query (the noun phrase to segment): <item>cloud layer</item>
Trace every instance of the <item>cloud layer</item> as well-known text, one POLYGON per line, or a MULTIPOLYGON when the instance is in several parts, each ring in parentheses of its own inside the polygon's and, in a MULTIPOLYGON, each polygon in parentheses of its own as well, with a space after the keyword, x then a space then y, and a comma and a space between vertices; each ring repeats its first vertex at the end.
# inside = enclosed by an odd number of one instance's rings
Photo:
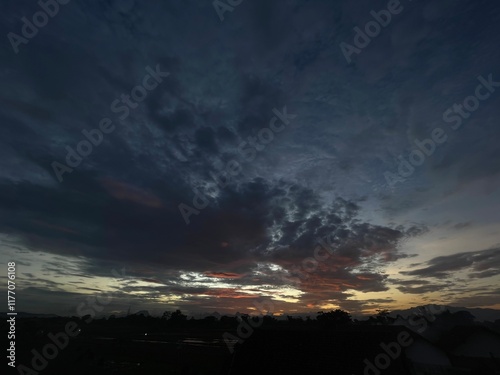
MULTIPOLYGON (((491 74, 500 81, 498 42, 499 6, 489 1, 404 2, 404 10, 348 65, 339 46, 341 42, 353 43, 354 26, 364 26, 371 18, 370 11, 386 8, 385 2, 260 1, 244 2, 220 20, 210 1, 184 1, 180 4, 112 0, 95 4, 75 0, 61 8, 58 14, 15 54, 6 37, 2 51, 3 84, 1 88, 0 195, 1 245, 6 255, 29 263, 30 254, 41 254, 24 269, 30 309, 48 309, 45 301, 79 297, 103 286, 112 269, 125 266, 134 280, 115 287, 121 301, 158 308, 168 303, 195 311, 215 309, 247 309, 255 299, 270 299, 285 311, 337 306, 355 311, 393 304, 402 295, 433 296, 445 286, 453 299, 456 273, 467 271, 469 280, 484 288, 480 305, 495 305, 488 282, 498 279, 500 264, 498 260, 498 219, 493 208, 499 197, 497 123, 499 95, 494 94, 455 132, 443 120, 444 111, 474 93, 478 76, 491 74), (398 163, 438 126, 445 128, 450 138, 404 182, 389 190, 383 172, 397 170, 398 163), (103 118, 111 119, 115 128, 59 183, 52 162, 65 163, 69 147, 76 151, 84 130, 96 129, 103 118), (143 82, 148 66, 170 73, 122 118, 112 105, 143 82), (312 257, 319 239, 336 232, 336 251, 298 283, 293 281, 306 258, 312 257), (448 243, 431 255, 426 249, 438 240, 429 236, 450 236, 469 232, 470 249, 460 251, 448 243), (263 131, 283 108, 296 116, 268 141, 263 131), (197 209, 188 226, 179 210, 180 203, 197 209), (241 147, 243 141, 255 156, 251 161, 241 147), (226 173, 229 163, 239 169, 232 177, 226 173), (216 180, 230 176, 223 188, 216 180)), ((2 13, 2 33, 21 33, 21 18, 39 10, 33 2, 8 0, 2 13)))

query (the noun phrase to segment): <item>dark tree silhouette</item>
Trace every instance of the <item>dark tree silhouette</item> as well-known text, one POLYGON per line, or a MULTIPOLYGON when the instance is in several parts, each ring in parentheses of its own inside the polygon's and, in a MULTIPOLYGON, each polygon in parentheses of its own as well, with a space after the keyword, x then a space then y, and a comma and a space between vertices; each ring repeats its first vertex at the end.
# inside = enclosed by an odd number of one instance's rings
POLYGON ((338 326, 343 326, 352 324, 352 319, 349 313, 341 309, 337 309, 326 313, 322 311, 318 312, 317 321, 324 324, 338 326))
POLYGON ((182 313, 180 310, 177 310, 171 314, 169 321, 173 323, 179 323, 183 322, 187 320, 187 316, 183 314, 182 313))
POLYGON ((395 320, 394 318, 390 317, 390 313, 389 310, 383 309, 379 309, 378 308, 376 316, 371 316, 369 319, 372 324, 380 324, 385 325, 392 324, 395 320))

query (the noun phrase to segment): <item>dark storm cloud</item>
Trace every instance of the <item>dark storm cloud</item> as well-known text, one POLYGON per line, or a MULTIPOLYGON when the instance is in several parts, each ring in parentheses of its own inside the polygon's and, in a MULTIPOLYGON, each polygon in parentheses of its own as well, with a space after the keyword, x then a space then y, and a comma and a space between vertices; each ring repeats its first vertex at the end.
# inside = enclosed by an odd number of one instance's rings
POLYGON ((401 273, 406 275, 415 276, 441 278, 453 275, 453 273, 461 270, 465 270, 469 271, 471 277, 480 278, 486 278, 498 274, 500 267, 500 248, 494 248, 485 250, 468 252, 455 254, 433 258, 426 263, 427 267, 421 268, 411 271, 402 271, 401 273))
MULTIPOLYGON (((9 223, 9 232, 20 236, 29 246, 42 246, 54 254, 83 257, 88 260, 72 270, 61 261, 45 264, 44 269, 54 274, 90 277, 94 275, 109 276, 111 267, 120 264, 130 268, 130 275, 145 280, 153 279, 166 284, 170 293, 182 293, 177 286, 180 274, 173 272, 170 277, 159 276, 159 269, 203 272, 208 276, 223 279, 237 288, 243 285, 268 282, 278 285, 288 285, 287 279, 277 277, 269 270, 256 277, 250 276, 258 262, 272 262, 291 270, 307 256, 311 256, 318 239, 335 230, 339 238, 337 254, 323 263, 312 279, 304 282, 301 287, 307 294, 303 301, 320 300, 332 292, 350 289, 369 291, 387 290, 384 277, 375 268, 404 256, 398 252, 397 243, 407 232, 360 222, 357 218, 358 207, 355 203, 340 199, 329 207, 320 206, 319 199, 311 190, 284 182, 270 183, 262 179, 225 189, 217 200, 217 205, 206 209, 193 225, 187 226, 180 220, 174 205, 169 206, 161 191, 146 193, 139 188, 117 183, 103 187, 105 183, 88 179, 84 186, 74 185, 73 189, 57 193, 57 199, 50 196, 56 193, 47 188, 36 188, 28 184, 18 185, 15 191, 4 190, 4 209, 20 195, 44 194, 46 199, 18 200, 11 210, 4 210, 4 215, 17 218, 9 223), (365 267, 365 272, 352 272, 355 267, 365 267)), ((144 287, 132 287, 139 291, 144 287)), ((205 289, 198 294, 207 294, 205 289)))
POLYGON ((423 279, 419 278, 417 279, 404 280, 400 279, 390 279, 389 281, 391 285, 401 292, 406 294, 410 294, 421 295, 428 293, 440 292, 442 297, 448 296, 443 290, 449 290, 451 288, 456 291, 458 288, 454 282, 433 282, 423 279))
MULTIPOLYGON (((372 186, 382 184, 384 170, 397 167, 396 156, 410 151, 416 137, 426 137, 450 105, 469 94, 477 75, 494 71, 498 50, 491 37, 496 31, 498 13, 490 1, 460 1, 456 4, 422 1, 410 7, 348 66, 338 44, 353 37, 353 26, 366 24, 371 9, 383 9, 387 2, 258 1, 244 2, 221 23, 210 1, 155 2, 127 0, 93 3, 73 0, 15 55, 8 46, 1 53, 4 79, 0 92, 0 144, 0 218, 3 233, 14 236, 22 248, 82 259, 73 269, 63 263, 45 264, 45 271, 63 276, 110 276, 112 270, 126 268, 130 277, 158 284, 158 293, 204 294, 208 289, 179 285, 181 273, 196 272, 238 288, 256 284, 289 285, 287 278, 306 257, 311 257, 319 239, 336 232, 336 252, 300 285, 303 301, 314 305, 326 299, 358 307, 347 290, 384 291, 390 287, 383 267, 410 256, 400 250, 404 240, 426 234, 427 224, 375 225, 363 216, 362 205, 378 196, 386 213, 396 213, 422 206, 441 194, 431 186, 468 183, 493 173, 498 154, 493 96, 458 134, 432 156, 415 175, 425 182, 407 182, 400 195, 387 191, 373 193, 372 186), (82 130, 96 128, 103 117, 111 118, 116 128, 59 184, 50 163, 66 159, 67 146, 74 148, 83 139, 82 130), (109 105, 142 81, 146 67, 158 65, 171 74, 121 121, 109 105), (237 147, 269 124, 274 108, 284 108, 298 117, 259 152, 254 162, 245 162, 237 147), (214 175, 231 159, 241 164, 242 172, 210 199, 210 204, 186 225, 177 207, 181 203, 192 204, 195 188, 208 196, 214 175), (491 26, 488 32, 469 19, 476 16, 491 26), (281 270, 266 268, 265 263, 275 263, 281 270)), ((433 259, 423 268, 407 273, 413 276, 444 276, 455 270, 470 268, 472 277, 483 278, 496 274, 496 253, 475 252, 433 259)), ((0 29, 4 34, 21 30, 20 17, 37 12, 37 4, 27 1, 6 1, 0 29)), ((401 285, 411 291, 428 291, 432 286, 401 285)))
MULTIPOLYGON (((180 5, 128 2, 125 7, 119 2, 91 5, 75 1, 67 7, 17 57, 6 55, 25 77, 20 86, 35 83, 44 99, 35 106, 27 98, 7 100, 25 103, 12 108, 30 119, 28 129, 34 132, 34 121, 50 126, 33 134, 46 146, 44 151, 29 147, 34 158, 43 160, 43 165, 53 158, 62 160, 66 154, 60 144, 74 144, 82 126, 95 124, 101 115, 109 115, 109 104, 122 92, 128 92, 137 83, 145 66, 157 62, 172 73, 167 82, 149 95, 147 99, 100 147, 82 167, 105 173, 112 169, 116 175, 124 172, 130 166, 140 169, 161 170, 160 176, 167 180, 179 170, 186 170, 190 176, 208 176, 202 172, 212 168, 217 152, 223 155, 236 147, 239 140, 251 134, 268 122, 271 109, 285 103, 311 103, 303 118, 302 130, 297 129, 292 147, 301 155, 308 148, 326 155, 316 168, 324 167, 325 177, 316 175, 315 180, 322 186, 327 175, 333 175, 336 168, 361 173, 360 168, 375 165, 375 160, 388 160, 386 139, 397 136, 394 126, 409 116, 409 110, 419 98, 407 98, 396 111, 384 105, 380 87, 368 87, 352 73, 350 79, 333 84, 330 78, 349 72, 341 59, 332 61, 329 68, 322 61, 333 52, 339 54, 338 43, 352 33, 352 25, 363 22, 374 4, 367 2, 357 6, 296 1, 286 6, 280 3, 258 2, 242 6, 221 25, 210 3, 184 2, 180 5), (58 33, 70 40, 78 38, 78 45, 56 43, 58 33), (349 128, 337 125, 327 130, 324 125, 332 117, 339 125, 349 121, 349 128), (64 96, 69 113, 51 99, 64 96), (240 27, 254 31, 233 35, 240 27), (356 157, 347 152, 348 148, 358 150, 356 157), (234 51, 235 58, 227 58, 228 51, 234 51), (314 80, 324 80, 325 85, 318 85, 314 80), (290 95, 297 88, 299 97, 290 95), (322 98, 336 105, 325 105, 322 98), (36 69, 32 67, 34 59, 38 62, 36 69), (161 42, 168 47, 156 48, 161 42), (148 148, 154 142, 159 148, 148 148), (362 107, 368 101, 372 107, 362 107), (283 68, 276 73, 277 64, 283 68), (159 137, 157 131, 167 132, 159 137), (325 74, 317 72, 320 66, 325 74), (327 166, 331 159, 338 160, 327 166), (358 115, 367 112, 372 116, 358 115)), ((371 74, 370 70, 387 68, 386 63, 367 67, 361 62, 387 49, 398 58, 405 57, 406 63, 421 66, 421 60, 415 57, 418 52, 390 42, 391 32, 385 32, 359 58, 361 66, 350 67, 358 74, 371 74)), ((421 4, 422 8, 410 8, 394 26, 409 34, 404 26, 410 22, 432 25, 438 19, 428 15, 443 12, 438 5, 421 4)), ((456 80, 455 75, 447 74, 438 57, 433 63, 445 79, 456 80)), ((421 76, 415 92, 427 89, 421 76)), ((418 43, 423 37, 418 35, 408 40, 418 43)), ((305 170, 297 172, 297 177, 310 175, 305 170)), ((416 81, 406 76, 408 85, 415 85, 416 81)), ((482 2, 475 11, 484 10, 486 3, 482 2)), ((21 3, 28 13, 31 3, 21 3)), ((265 155, 276 160, 276 154, 272 152, 265 155)), ((45 167, 45 179, 52 174, 45 167)), ((434 38, 448 37, 435 32, 434 38)), ((457 48, 449 52, 462 55, 457 48)), ((431 69, 430 61, 422 69, 431 69)))
POLYGON ((403 293, 408 294, 415 294, 419 295, 427 293, 431 293, 433 292, 440 291, 444 288, 447 287, 447 284, 436 284, 434 285, 425 285, 412 287, 408 286, 396 286, 397 289, 403 293))

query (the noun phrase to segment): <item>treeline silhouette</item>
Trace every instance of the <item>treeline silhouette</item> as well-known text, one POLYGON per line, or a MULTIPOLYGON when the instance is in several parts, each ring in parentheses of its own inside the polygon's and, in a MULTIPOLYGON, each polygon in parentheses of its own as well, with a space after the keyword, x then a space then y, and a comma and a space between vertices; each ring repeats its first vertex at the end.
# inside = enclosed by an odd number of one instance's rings
POLYGON ((110 334, 115 338, 118 333, 141 334, 146 333, 150 335, 179 331, 206 331, 213 330, 234 332, 242 322, 249 323, 251 327, 266 328, 301 329, 314 329, 351 327, 395 325, 405 325, 416 332, 420 327, 425 327, 425 331, 446 332, 457 326, 482 326, 500 334, 500 319, 493 321, 477 322, 472 314, 466 311, 451 312, 447 310, 434 315, 423 309, 408 316, 392 316, 388 310, 380 310, 375 314, 363 319, 354 319, 349 312, 339 309, 328 311, 320 311, 313 315, 303 317, 290 315, 278 317, 269 314, 257 316, 236 313, 233 317, 216 313, 201 318, 189 317, 180 310, 166 311, 160 317, 149 316, 147 312, 118 317, 114 315, 98 318, 88 315, 77 317, 23 318, 19 320, 20 334, 28 341, 44 340, 47 332, 61 330, 68 321, 76 322, 81 329, 80 337, 89 335, 93 336, 110 334))
MULTIPOLYGON (((470 312, 466 311, 451 312, 446 310, 438 314, 430 314, 428 310, 422 309, 406 317, 398 316, 392 316, 388 310, 380 310, 375 314, 364 319, 354 319, 349 312, 339 309, 328 311, 318 311, 315 316, 308 315, 304 317, 287 315, 286 317, 277 317, 269 314, 257 316, 237 313, 233 316, 221 315, 217 313, 200 318, 189 317, 180 310, 170 311, 165 311, 161 317, 155 317, 139 313, 121 317, 112 316, 92 319, 92 323, 97 325, 114 326, 138 326, 154 328, 172 328, 177 327, 188 328, 211 328, 230 329, 239 325, 241 321, 247 321, 252 320, 253 326, 314 327, 339 327, 357 325, 387 325, 402 324, 413 321, 417 318, 425 321, 431 326, 438 326, 444 328, 451 328, 455 326, 466 326, 476 324, 483 325, 500 333, 500 318, 495 321, 478 323, 470 312)), ((91 316, 84 316, 76 319, 88 321, 91 316)))

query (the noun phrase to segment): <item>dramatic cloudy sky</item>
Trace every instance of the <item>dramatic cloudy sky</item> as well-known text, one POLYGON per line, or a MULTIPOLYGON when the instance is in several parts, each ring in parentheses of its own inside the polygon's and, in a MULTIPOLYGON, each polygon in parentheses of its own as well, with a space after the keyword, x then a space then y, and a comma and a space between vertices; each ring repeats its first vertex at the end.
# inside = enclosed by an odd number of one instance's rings
POLYGON ((489 0, 401 0, 400 11, 367 46, 345 59, 340 43, 354 44, 355 26, 364 29, 373 11, 387 9, 387 2, 362 0, 245 0, 220 18, 210 0, 157 1, 109 0, 94 2, 71 0, 31 38, 13 48, 7 33, 22 35, 23 16, 30 20, 40 9, 35 1, 8 0, 2 4, 0 112, 0 240, 3 290, 6 285, 6 262, 17 262, 17 309, 23 311, 77 315, 79 304, 106 291, 108 298, 99 313, 146 309, 157 313, 178 308, 189 313, 255 311, 265 302, 278 314, 340 308, 356 313, 434 303, 473 307, 500 307, 500 192, 499 109, 500 83, 500 3, 489 0), (53 167, 65 165, 69 146, 73 151, 84 138, 81 131, 95 129, 103 118, 110 118, 112 131, 59 182, 53 167), (429 138, 437 131, 446 140, 404 179, 391 180, 416 146, 414 141, 429 138), (110 106, 146 79, 148 68, 170 73, 139 103, 133 102, 128 115, 110 106), (477 107, 454 131, 455 121, 443 121, 443 113, 466 99, 468 107, 477 107), (271 137, 270 126, 277 130, 267 144, 257 143, 254 160, 238 146, 250 137, 271 137), (327 235, 335 248, 329 257, 316 246, 327 235), (223 188, 214 179, 228 169, 234 173, 223 188), (285 110, 290 118, 284 122, 272 118, 285 110), (178 206, 189 216, 187 225, 178 206), (320 262, 310 262, 316 251, 320 262), (467 98, 479 94, 481 101, 467 98))

